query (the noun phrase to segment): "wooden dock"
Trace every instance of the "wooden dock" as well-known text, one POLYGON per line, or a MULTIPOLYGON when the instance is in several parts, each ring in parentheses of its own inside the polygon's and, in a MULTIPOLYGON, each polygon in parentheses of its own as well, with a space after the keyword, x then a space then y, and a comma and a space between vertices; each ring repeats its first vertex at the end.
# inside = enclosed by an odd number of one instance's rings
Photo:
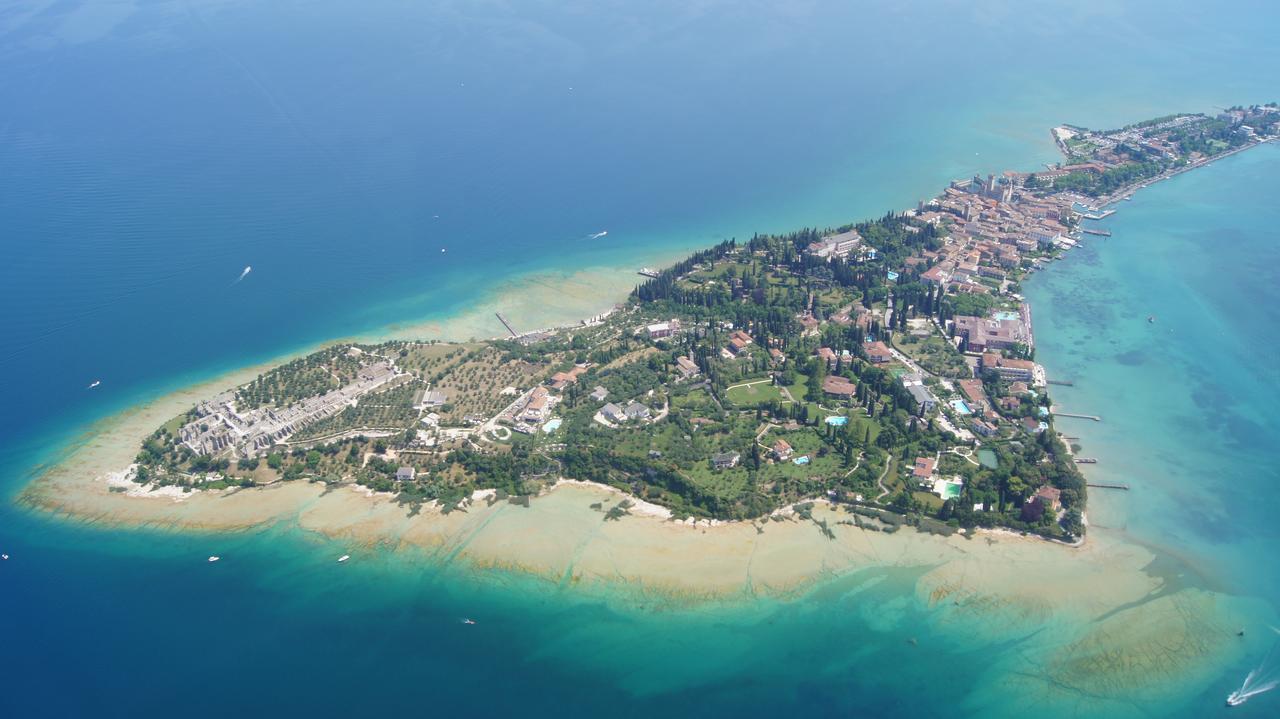
POLYGON ((1126 484, 1110 483, 1088 483, 1087 481, 1086 486, 1092 488, 1099 488, 1121 490, 1127 491, 1131 488, 1126 484))
POLYGON ((1074 386, 1074 382, 1065 380, 1046 380, 1046 383, 1050 385, 1065 386, 1071 387, 1074 386))
POLYGON ((1083 414, 1062 412, 1055 412, 1051 413, 1055 416, 1064 417, 1086 419, 1098 422, 1102 421, 1100 416, 1083 414))
POLYGON ((520 335, 512 326, 506 318, 499 312, 495 312, 495 315, 498 319, 514 338, 518 338, 520 335))

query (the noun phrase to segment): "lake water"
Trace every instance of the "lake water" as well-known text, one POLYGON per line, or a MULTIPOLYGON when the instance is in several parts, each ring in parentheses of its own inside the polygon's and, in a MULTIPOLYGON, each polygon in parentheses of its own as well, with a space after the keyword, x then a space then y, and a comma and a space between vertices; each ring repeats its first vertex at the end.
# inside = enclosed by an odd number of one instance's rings
MULTIPOLYGON (((0 300, 6 344, 0 352, 0 489, 9 498, 98 418, 177 387, 337 336, 452 315, 491 295, 494 282, 541 271, 638 264, 727 237, 851 220, 913 205, 954 178, 1057 160, 1047 129, 1062 122, 1108 127, 1161 114, 1275 99, 1277 8, 1265 3, 1169 8, 1166 3, 902 3, 879 9, 840 3, 537 2, 483 5, 436 2, 30 2, 0 8, 0 300)), ((0 714, 5 716, 342 715, 395 711, 547 715, 859 715, 938 716, 1012 714, 1035 698, 1008 695, 1000 681, 1018 647, 929 628, 933 617, 910 597, 917 570, 877 570, 834 579, 802 600, 655 612, 620 597, 582 596, 497 572, 478 578, 401 553, 373 554, 333 575, 330 547, 283 528, 219 538, 220 551, 239 558, 206 572, 209 537, 95 529, 31 515, 0 505, 0 548, 15 558, 0 567, 0 714)), ((1146 190, 1105 223, 1114 237, 1089 242, 1033 281, 1039 360, 1078 387, 1054 392, 1060 406, 1105 417, 1077 431, 1097 474, 1133 485, 1130 493, 1095 497, 1090 520, 1182 560, 1226 592, 1272 602, 1277 595, 1275 466, 1268 452, 1276 416, 1276 190, 1280 188, 1280 151, 1266 147, 1146 190)), ((1245 669, 1238 666, 1184 705, 1131 707, 1150 716, 1206 716, 1245 669)), ((1276 705, 1263 696, 1240 713, 1267 717, 1276 705)))

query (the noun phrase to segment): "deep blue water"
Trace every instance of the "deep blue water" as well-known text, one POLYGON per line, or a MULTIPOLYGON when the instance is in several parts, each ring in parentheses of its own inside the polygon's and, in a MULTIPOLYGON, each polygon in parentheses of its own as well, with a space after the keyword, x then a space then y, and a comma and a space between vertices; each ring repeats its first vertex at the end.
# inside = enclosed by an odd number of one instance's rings
MULTIPOLYGON (((1266 3, 1171 8, 1167 3, 900 3, 888 8, 846 3, 536 2, 482 5, 430 2, 17 2, 0 9, 0 373, 0 490, 9 497, 93 419, 188 383, 326 339, 410 320, 448 316, 485 295, 490 282, 544 269, 631 263, 736 235, 845 221, 912 205, 953 177, 1056 160, 1047 128, 1061 122, 1108 126, 1171 112, 1275 99, 1277 9, 1266 3), (607 228, 607 242, 582 240, 607 228)), ((0 714, 7 716, 423 712, 574 714, 700 713, 952 716, 999 647, 933 647, 927 661, 905 648, 901 632, 925 619, 900 596, 910 577, 894 577, 856 595, 841 588, 799 603, 669 615, 635 612, 501 578, 481 588, 406 557, 371 557, 336 586, 312 540, 273 530, 219 541, 246 559, 208 573, 188 560, 208 553, 208 538, 76 528, 23 513, 0 506, 0 549, 22 559, 0 566, 0 714), (501 619, 463 635, 455 618, 487 606, 501 619), (857 613, 871 597, 894 621, 857 613)), ((1088 379, 1068 402, 1108 416, 1104 427, 1080 429, 1103 471, 1132 478, 1133 497, 1097 506, 1098 519, 1220 570, 1232 590, 1275 597, 1273 507, 1268 436, 1274 413, 1275 366, 1248 353, 1275 346, 1273 199, 1280 172, 1270 148, 1147 191, 1115 217, 1110 244, 1093 243, 1033 284, 1044 361, 1056 372, 1088 379), (1138 359, 1149 313, 1179 332, 1168 371, 1138 359), (1111 311, 1138 288, 1159 287, 1158 310, 1111 311), (1151 411, 1172 396, 1186 401, 1162 419, 1151 411)))

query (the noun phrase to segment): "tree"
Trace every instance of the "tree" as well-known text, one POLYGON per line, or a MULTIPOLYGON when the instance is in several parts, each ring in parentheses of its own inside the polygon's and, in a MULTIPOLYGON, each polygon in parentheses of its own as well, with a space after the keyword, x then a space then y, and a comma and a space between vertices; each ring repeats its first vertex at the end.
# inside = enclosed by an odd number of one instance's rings
POLYGON ((1062 527, 1067 534, 1073 537, 1079 537, 1083 535, 1085 531, 1082 515, 1078 509, 1073 508, 1067 510, 1062 522, 1062 527))

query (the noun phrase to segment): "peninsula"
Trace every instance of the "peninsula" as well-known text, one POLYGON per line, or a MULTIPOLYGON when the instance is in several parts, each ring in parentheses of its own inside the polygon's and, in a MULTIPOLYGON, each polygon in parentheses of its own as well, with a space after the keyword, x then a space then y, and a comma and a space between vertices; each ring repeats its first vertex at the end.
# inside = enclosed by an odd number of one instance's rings
MULTIPOLYGON (((648 270, 625 304, 576 326, 523 334, 488 341, 343 343, 288 362, 196 404, 143 439, 133 464, 108 478, 112 494, 177 497, 296 482, 359 486, 391 495, 412 514, 431 503, 447 514, 482 499, 521 506, 565 480, 606 485, 624 493, 621 502, 593 504, 604 522, 643 512, 689 523, 736 519, 757 524, 800 518, 831 539, 835 523, 888 534, 907 526, 943 536, 971 528, 1006 528, 1072 543, 1084 537, 1087 491, 1073 447, 1057 426, 1058 413, 1036 355, 1031 309, 1019 294, 1021 281, 1078 243, 1105 207, 1149 183, 1275 137, 1280 110, 1274 105, 1231 108, 1218 116, 1174 115, 1107 132, 1067 126, 1052 131, 1066 159, 1043 170, 953 181, 942 194, 909 210, 850 225, 724 242, 659 271, 648 270)), ((25 495, 34 506, 62 507, 37 481, 25 495)))

